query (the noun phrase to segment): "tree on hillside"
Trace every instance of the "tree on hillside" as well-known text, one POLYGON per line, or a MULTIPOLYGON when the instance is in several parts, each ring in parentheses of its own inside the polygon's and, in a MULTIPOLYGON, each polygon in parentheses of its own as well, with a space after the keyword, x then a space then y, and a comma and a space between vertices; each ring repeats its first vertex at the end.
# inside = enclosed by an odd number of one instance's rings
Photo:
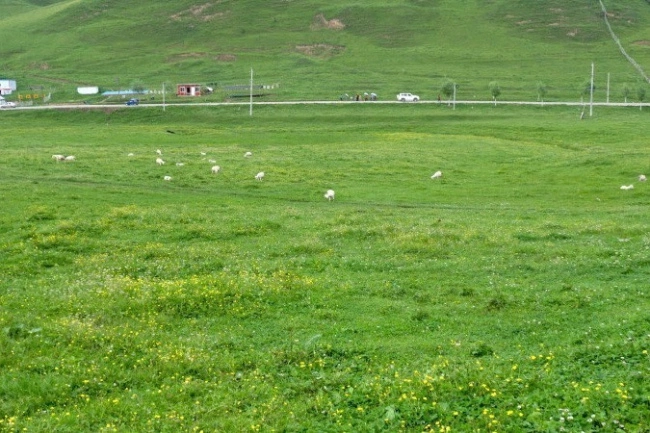
POLYGON ((488 86, 490 90, 493 100, 496 107, 497 102, 497 98, 499 97, 501 93, 501 89, 496 81, 491 81, 488 86))
POLYGON ((537 83, 537 91, 538 101, 541 101, 542 105, 543 104, 544 100, 545 95, 546 97, 547 91, 547 87, 545 83, 540 81, 538 82, 537 83))
POLYGON ((454 93, 454 88, 455 84, 452 80, 448 79, 443 82, 443 83, 440 89, 440 92, 444 95, 448 102, 454 93))
MULTIPOLYGON (((637 98, 640 104, 642 104, 645 98, 646 94, 646 90, 644 86, 643 85, 639 85, 639 86, 637 89, 637 98)), ((640 110, 642 110, 642 105, 640 105, 640 110)))
POLYGON ((626 103, 628 102, 628 98, 630 95, 632 91, 632 90, 629 84, 625 83, 624 83, 621 89, 621 93, 624 98, 624 102, 626 103))

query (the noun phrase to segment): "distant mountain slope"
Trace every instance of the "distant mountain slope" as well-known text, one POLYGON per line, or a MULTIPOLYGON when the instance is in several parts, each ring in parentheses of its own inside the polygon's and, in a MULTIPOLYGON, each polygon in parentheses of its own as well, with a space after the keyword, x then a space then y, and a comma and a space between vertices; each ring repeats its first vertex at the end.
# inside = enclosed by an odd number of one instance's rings
MULTIPOLYGON (((536 82, 544 81, 549 87, 549 97, 578 97, 581 84, 588 77, 591 61, 596 63, 600 74, 611 73, 617 83, 638 81, 635 70, 621 57, 604 24, 599 4, 591 0, 532 2, 528 0, 431 0, 361 1, 235 0, 134 2, 130 0, 15 0, 0 3, 0 75, 19 79, 19 85, 50 85, 60 91, 71 91, 60 83, 99 85, 112 88, 132 85, 159 86, 164 82, 231 83, 246 82, 252 68, 260 82, 281 84, 274 97, 332 97, 345 92, 374 91, 391 98, 399 91, 414 91, 431 100, 438 93, 441 81, 451 79, 459 84, 459 97, 485 96, 488 82, 497 80, 502 87, 504 98, 534 98, 536 82)), ((641 0, 607 1, 610 22, 630 53, 641 65, 650 70, 650 4, 641 0)))

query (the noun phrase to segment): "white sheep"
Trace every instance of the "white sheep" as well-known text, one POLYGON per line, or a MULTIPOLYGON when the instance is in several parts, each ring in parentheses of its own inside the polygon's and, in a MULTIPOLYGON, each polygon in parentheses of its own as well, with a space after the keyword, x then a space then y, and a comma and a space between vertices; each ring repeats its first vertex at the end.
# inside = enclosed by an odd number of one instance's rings
POLYGON ((72 162, 76 160, 76 157, 73 155, 69 155, 71 156, 66 156, 64 160, 67 162, 72 162))
POLYGON ((219 165, 216 165, 211 168, 212 175, 213 174, 217 174, 219 173, 221 169, 219 165))
POLYGON ((330 201, 333 201, 335 197, 335 191, 331 189, 329 189, 324 195, 324 197, 330 201))
POLYGON ((252 152, 249 151, 245 153, 244 156, 245 157, 247 158, 252 156, 252 152))
POLYGON ((135 156, 134 155, 134 153, 130 153, 126 156, 131 157, 135 156))
POLYGON ((442 171, 438 170, 431 176, 431 179, 437 179, 442 178, 442 171))
POLYGON ((158 156, 162 156, 162 152, 159 148, 158 150, 157 148, 156 153, 158 156))
POLYGON ((623 185, 619 188, 622 190, 629 190, 634 188, 634 185, 632 184, 628 185, 623 185))
POLYGON ((65 160, 65 156, 64 155, 56 154, 54 155, 52 155, 52 159, 56 160, 57 161, 63 161, 65 160))
POLYGON ((159 165, 164 165, 165 163, 165 161, 161 158, 157 158, 156 160, 156 164, 159 165))
POLYGON ((255 177, 256 180, 261 181, 262 181, 265 175, 265 173, 263 172, 259 172, 255 177))
POLYGON ((179 166, 180 167, 185 165, 185 163, 181 162, 176 162, 176 166, 179 166))
POLYGON ((646 181, 647 179, 645 175, 641 174, 640 176, 639 174, 638 180, 641 181, 646 181))
POLYGON ((206 156, 207 155, 206 152, 200 152, 201 157, 202 156, 206 156))
POLYGON ((212 164, 216 164, 216 160, 212 159, 209 159, 208 162, 212 164))
POLYGON ((172 177, 167 175, 166 177, 165 175, 163 179, 166 181, 171 181, 172 179, 172 177))

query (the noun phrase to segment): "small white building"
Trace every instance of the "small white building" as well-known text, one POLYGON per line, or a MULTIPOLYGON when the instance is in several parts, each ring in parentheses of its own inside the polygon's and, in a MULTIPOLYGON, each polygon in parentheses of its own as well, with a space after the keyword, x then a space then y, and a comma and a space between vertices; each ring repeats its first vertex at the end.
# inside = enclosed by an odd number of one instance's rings
POLYGON ((8 95, 10 94, 17 89, 15 80, 8 80, 0 79, 0 95, 8 95))
POLYGON ((94 95, 99 93, 99 88, 96 86, 86 86, 84 87, 77 87, 77 90, 78 94, 83 95, 94 95))

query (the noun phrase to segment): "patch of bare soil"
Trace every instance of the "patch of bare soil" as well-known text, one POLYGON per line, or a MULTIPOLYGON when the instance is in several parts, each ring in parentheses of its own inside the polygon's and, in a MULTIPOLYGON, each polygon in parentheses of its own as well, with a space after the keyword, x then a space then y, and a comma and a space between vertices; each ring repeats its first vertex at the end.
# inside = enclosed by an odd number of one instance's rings
POLYGON ((643 46, 647 46, 650 47, 650 40, 641 40, 633 42, 633 45, 643 46))
POLYGON ((346 50, 344 46, 324 44, 314 44, 310 45, 299 45, 295 47, 297 51, 305 55, 317 57, 327 57, 335 55, 340 53, 346 50))
POLYGON ((232 62, 236 61, 236 56, 232 54, 220 54, 215 57, 215 60, 223 62, 232 62))
POLYGON ((340 21, 340 20, 335 18, 328 21, 323 14, 319 14, 315 16, 313 21, 311 25, 311 29, 314 30, 324 28, 336 30, 341 30, 345 28, 345 24, 340 21))
POLYGON ((186 53, 181 53, 168 57, 167 60, 168 62, 172 63, 185 60, 186 59, 197 58, 201 58, 207 56, 207 53, 199 52, 188 52, 186 53))
POLYGON ((178 21, 184 19, 189 18, 200 21, 209 21, 217 17, 221 17, 225 15, 225 12, 218 12, 210 13, 212 8, 216 5, 213 3, 209 2, 203 4, 191 6, 190 8, 170 16, 171 20, 178 21))

